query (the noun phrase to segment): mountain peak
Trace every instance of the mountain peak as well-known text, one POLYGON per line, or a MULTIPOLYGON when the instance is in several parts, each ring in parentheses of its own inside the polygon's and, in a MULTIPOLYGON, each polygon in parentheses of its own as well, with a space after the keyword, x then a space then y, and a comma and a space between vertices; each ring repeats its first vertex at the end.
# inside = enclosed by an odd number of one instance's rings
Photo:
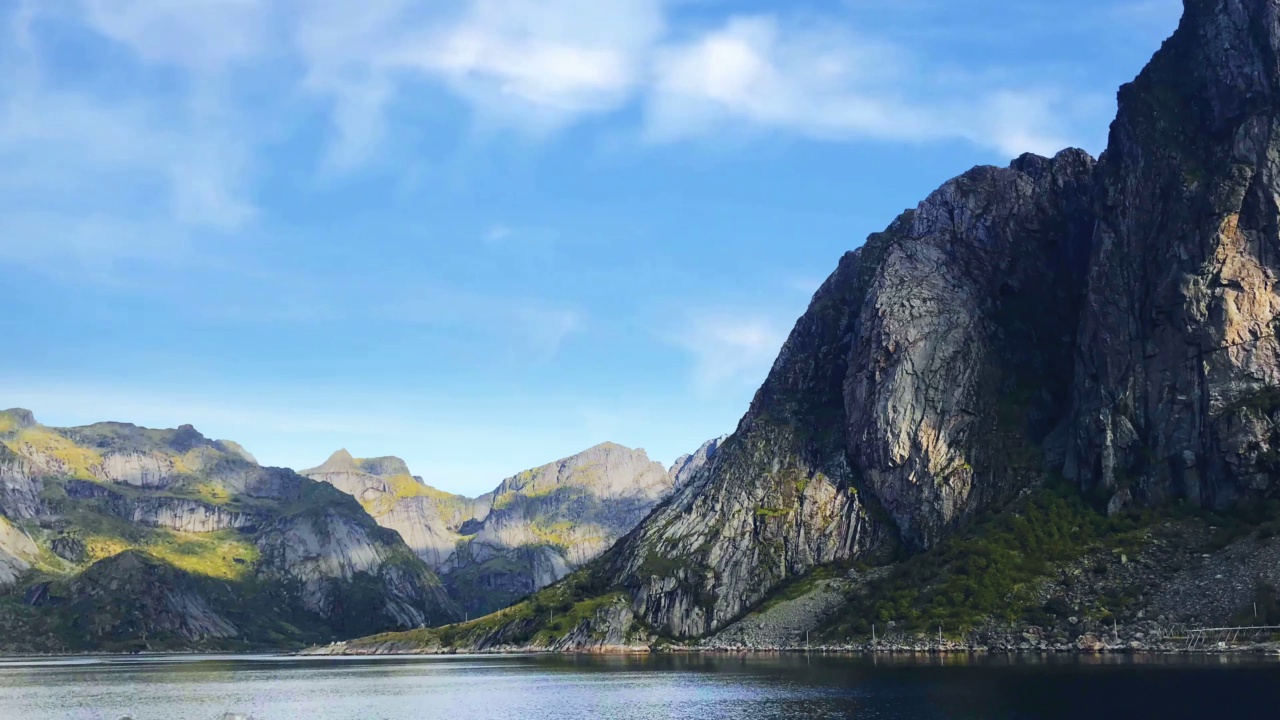
POLYGON ((208 439, 190 424, 184 424, 177 428, 173 433, 168 442, 169 446, 174 450, 180 453, 186 452, 195 447, 209 444, 208 439))
POLYGON ((9 432, 35 426, 37 424, 33 414, 30 410, 19 408, 12 408, 0 412, 0 431, 9 432))
POLYGON ((344 448, 336 451, 323 463, 320 466, 307 470, 300 471, 302 475, 309 475, 318 473, 335 472, 350 472, 359 471, 359 468, 353 456, 344 448))

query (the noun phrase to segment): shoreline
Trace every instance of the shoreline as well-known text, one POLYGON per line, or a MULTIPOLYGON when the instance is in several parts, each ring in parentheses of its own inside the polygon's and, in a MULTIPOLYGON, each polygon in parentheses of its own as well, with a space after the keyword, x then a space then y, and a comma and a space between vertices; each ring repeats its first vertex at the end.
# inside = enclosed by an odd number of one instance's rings
POLYGON ((495 646, 484 648, 434 648, 393 641, 366 643, 354 640, 296 649, 216 650, 187 649, 139 652, 17 653, 0 653, 0 662, 64 658, 105 659, 203 657, 233 659, 255 657, 295 658, 350 657, 526 655, 571 656, 778 655, 960 657, 1038 656, 1043 657, 1159 656, 1166 657, 1229 656, 1280 657, 1280 641, 1186 647, 1181 643, 1138 644, 1134 643, 1105 643, 1095 639, 1064 644, 998 643, 987 644, 954 642, 890 643, 886 642, 820 645, 746 645, 726 644, 704 645, 605 645, 575 648, 550 648, 543 646, 495 646))
POLYGON ((436 649, 404 646, 393 642, 363 647, 350 647, 345 643, 309 648, 290 654, 297 657, 338 657, 496 655, 627 656, 694 655, 782 655, 992 657, 1004 656, 1081 657, 1161 656, 1166 657, 1241 656, 1280 657, 1280 642, 1269 642, 1223 647, 1182 648, 1168 646, 1135 648, 1128 645, 1116 645, 1088 648, 1069 647, 1028 648, 954 645, 941 647, 924 645, 842 646, 779 646, 775 647, 691 646, 616 646, 585 649, 555 649, 505 646, 481 649, 436 649))

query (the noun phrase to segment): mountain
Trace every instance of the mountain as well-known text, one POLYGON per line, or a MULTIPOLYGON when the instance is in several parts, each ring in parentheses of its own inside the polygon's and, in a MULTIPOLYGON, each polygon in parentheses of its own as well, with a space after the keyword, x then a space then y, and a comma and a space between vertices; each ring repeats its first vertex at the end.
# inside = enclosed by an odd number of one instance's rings
POLYGON ((451 596, 469 613, 478 615, 495 610, 559 579, 599 555, 640 522, 671 491, 714 455, 719 441, 712 440, 668 469, 650 460, 644 452, 606 443, 503 480, 494 491, 474 500, 438 491, 412 475, 400 458, 353 459, 347 451, 338 451, 319 467, 304 471, 302 475, 331 484, 356 498, 381 526, 397 531, 410 547, 440 575, 451 596))
POLYGON ((1107 150, 1097 161, 1078 149, 1049 158, 1024 155, 1007 167, 977 167, 950 181, 842 259, 799 319, 744 418, 707 464, 615 546, 582 571, 509 610, 467 625, 385 639, 363 646, 595 648, 655 642, 711 642, 747 622, 763 628, 771 608, 802 600, 825 607, 808 626, 840 641, 895 619, 916 630, 975 631, 1000 625, 1030 648, 1060 637, 1080 649, 1121 642, 1120 619, 1137 643, 1161 622, 1225 622, 1244 607, 1276 607, 1280 511, 1280 181, 1280 0, 1187 0, 1181 25, 1134 82, 1122 87, 1107 150))
POLYGON ((463 527, 481 520, 488 515, 492 502, 492 494, 470 499, 436 490, 411 474, 403 461, 398 458, 377 458, 356 460, 345 450, 338 450, 320 467, 301 471, 302 475, 331 485, 356 499, 380 525, 398 532, 408 546, 431 567, 437 571, 445 567, 464 537, 463 527))
POLYGON ((458 615, 436 575, 393 533, 378 526, 349 496, 285 469, 262 467, 237 444, 207 439, 189 425, 173 430, 152 430, 118 422, 75 428, 49 428, 38 424, 28 410, 0 412, 0 647, 6 650, 69 651, 73 650, 280 647, 356 633, 440 623, 458 615))

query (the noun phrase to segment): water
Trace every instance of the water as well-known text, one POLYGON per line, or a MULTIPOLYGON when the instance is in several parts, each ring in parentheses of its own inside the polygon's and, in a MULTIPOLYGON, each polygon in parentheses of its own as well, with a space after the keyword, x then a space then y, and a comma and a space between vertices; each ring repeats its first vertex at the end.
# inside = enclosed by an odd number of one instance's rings
POLYGON ((765 719, 854 718, 873 720, 901 718, 1072 718, 1280 718, 1280 662, 1216 657, 1135 659, 1130 657, 967 660, 962 658, 905 660, 816 656, 746 657, 725 655, 637 657, 463 656, 436 658, 302 658, 231 656, 0 660, 0 720, 117 719, 126 715, 138 720, 210 720, 228 712, 245 713, 259 720, 487 720, 715 718, 765 719))

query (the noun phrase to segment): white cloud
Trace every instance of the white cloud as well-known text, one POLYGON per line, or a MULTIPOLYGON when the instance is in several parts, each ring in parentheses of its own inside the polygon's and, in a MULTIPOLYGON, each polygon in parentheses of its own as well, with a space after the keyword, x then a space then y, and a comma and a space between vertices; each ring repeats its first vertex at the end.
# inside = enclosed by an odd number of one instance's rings
POLYGON ((156 126, 130 108, 91 102, 82 97, 18 92, 0 98, 0 256, 49 268, 68 260, 88 266, 120 259, 175 258, 197 231, 235 231, 251 219, 255 210, 240 194, 242 151, 208 135, 195 147, 186 146, 191 138, 156 126))
POLYGON ((764 379, 787 336, 786 325, 769 317, 723 311, 690 313, 683 325, 667 336, 669 341, 689 353, 693 360, 691 381, 695 393, 705 398, 719 393, 758 387, 764 379))
POLYGON ((643 76, 648 52, 661 35, 664 20, 660 0, 479 0, 445 5, 456 12, 424 10, 405 0, 376 0, 366 3, 312 6, 302 17, 295 36, 307 69, 306 87, 332 101, 337 138, 330 163, 340 169, 366 161, 376 152, 386 132, 385 114, 392 100, 417 80, 443 83, 471 104, 482 122, 537 133, 557 129, 586 115, 611 111, 630 100, 643 76))
POLYGON ((733 127, 794 133, 816 139, 838 141, 866 139, 916 142, 962 138, 1012 156, 1026 151, 1053 153, 1067 144, 1060 130, 1062 111, 1052 93, 1004 89, 958 88, 959 92, 930 86, 928 70, 915 67, 904 82, 904 69, 914 61, 903 49, 844 30, 786 25, 774 16, 734 17, 722 27, 686 43, 665 47, 657 54, 652 90, 647 101, 647 134, 655 141, 676 141, 711 135, 733 127), (928 99, 912 99, 907 91, 912 86, 922 87, 928 99))

